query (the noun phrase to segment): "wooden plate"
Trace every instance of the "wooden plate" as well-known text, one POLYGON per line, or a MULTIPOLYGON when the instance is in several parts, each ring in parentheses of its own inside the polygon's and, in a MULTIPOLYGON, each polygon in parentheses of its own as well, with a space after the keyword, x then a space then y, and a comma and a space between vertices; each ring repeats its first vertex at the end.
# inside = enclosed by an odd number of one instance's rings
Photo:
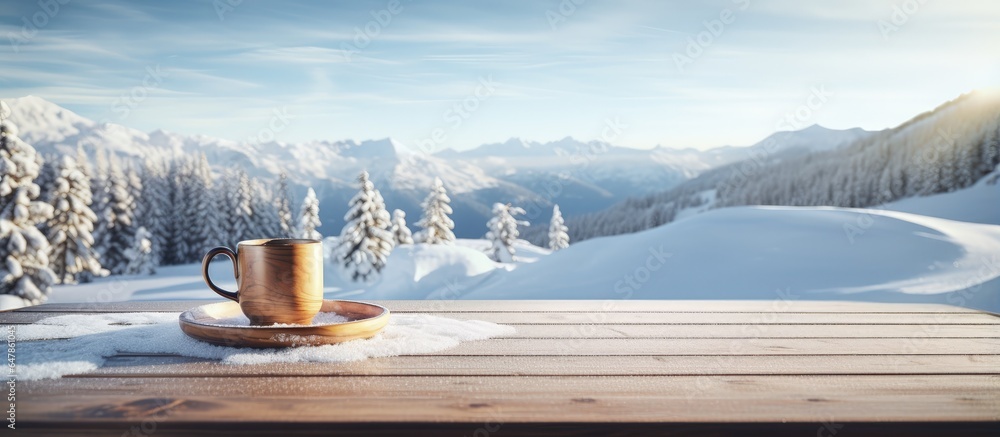
POLYGON ((333 312, 349 319, 345 322, 309 325, 253 326, 241 326, 220 322, 243 314, 237 302, 229 301, 204 305, 184 312, 179 317, 180 326, 183 332, 193 338, 217 345, 235 347, 274 348, 334 344, 353 340, 370 338, 377 334, 388 322, 390 313, 388 309, 378 305, 360 302, 341 300, 324 300, 320 312, 327 313, 333 312))

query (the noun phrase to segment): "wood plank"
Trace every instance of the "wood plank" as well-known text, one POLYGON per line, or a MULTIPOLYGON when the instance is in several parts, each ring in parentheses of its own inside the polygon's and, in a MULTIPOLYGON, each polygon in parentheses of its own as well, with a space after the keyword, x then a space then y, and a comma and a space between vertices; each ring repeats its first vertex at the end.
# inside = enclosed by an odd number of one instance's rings
POLYGON ((486 341, 468 342, 434 355, 593 355, 617 356, 638 355, 863 355, 880 354, 884 355, 941 354, 1000 354, 1000 341, 993 339, 946 339, 926 338, 900 341, 889 339, 842 339, 838 338, 816 339, 601 339, 516 339, 499 338, 486 341))
MULTIPOLYGON (((516 325, 516 332, 510 338, 961 338, 1000 338, 1000 330, 991 325, 953 324, 875 325, 866 324, 850 325, 723 325, 719 324, 663 325, 654 324, 616 325, 565 324, 537 325, 516 325)), ((0 318, 0 324, 29 324, 42 319, 74 313, 12 313, 0 318)))
POLYGON ((1000 421, 1000 376, 960 375, 887 376, 883 375, 819 376, 524 377, 329 377, 125 378, 73 378, 20 383, 19 423, 38 424, 116 420, 126 422, 158 416, 164 423, 189 421, 218 422, 233 420, 331 422, 481 422, 489 419, 501 422, 813 422, 894 421, 920 422, 947 421, 1000 421), (148 406, 152 402, 162 402, 155 409, 148 406))
POLYGON ((423 422, 330 423, 316 422, 243 422, 244 427, 222 422, 160 422, 154 419, 148 419, 136 424, 124 424, 113 421, 78 423, 44 423, 40 429, 18 429, 19 435, 64 436, 149 435, 138 426, 143 425, 154 430, 157 437, 186 437, 199 436, 222 437, 273 436, 305 436, 326 437, 330 435, 358 435, 395 437, 408 435, 446 437, 488 436, 495 434, 502 436, 582 436, 603 437, 611 435, 618 437, 641 436, 757 436, 780 437, 822 436, 925 437, 955 436, 970 437, 996 437, 999 426, 990 422, 919 422, 911 423, 889 422, 790 422, 664 423, 650 422, 530 423, 485 421, 460 423, 442 422, 433 423, 423 422))
MULTIPOLYGON (((938 304, 875 303, 871 302, 835 301, 817 301, 786 299, 776 295, 774 300, 547 300, 370 300, 398 312, 458 312, 481 311, 495 312, 508 311, 565 312, 758 312, 925 312, 932 313, 949 312, 982 313, 978 310, 938 304)), ((24 308, 15 311, 34 312, 38 311, 51 312, 82 311, 87 312, 183 311, 197 306, 220 301, 212 299, 203 300, 145 301, 46 304, 24 308)), ((352 299, 370 301, 360 296, 352 299)))
POLYGON ((701 375, 803 375, 864 374, 1000 374, 1000 355, 867 355, 846 357, 814 356, 632 356, 627 358, 602 356, 584 357, 518 356, 400 356, 345 363, 284 363, 260 365, 228 365, 210 360, 178 356, 150 355, 119 355, 107 359, 103 367, 78 377, 128 377, 169 376, 173 377, 234 376, 457 376, 465 375, 504 376, 533 376, 556 375, 564 376, 701 375))
POLYGON ((864 313, 652 313, 634 312, 600 313, 571 312, 559 313, 503 313, 479 312, 440 314, 457 319, 474 319, 506 324, 662 324, 719 324, 742 325, 777 325, 800 324, 820 325, 843 324, 869 324, 880 325, 903 324, 977 324, 1000 325, 1000 318, 991 315, 978 313, 960 313, 956 314, 938 313, 880 313, 876 314, 864 313))
POLYGON ((716 325, 517 325, 513 338, 961 338, 1000 338, 1000 331, 995 326, 961 324, 953 325, 920 324, 914 325, 716 325))
MULTIPOLYGON (((1000 338, 1000 331, 989 325, 957 324, 875 325, 866 324, 850 325, 724 325, 720 324, 698 325, 671 325, 641 324, 629 325, 554 324, 550 325, 517 325, 513 338, 959 338, 1000 338)), ((54 313, 25 312, 0 314, 0 324, 29 324, 43 319, 75 313, 54 313)))
MULTIPOLYGON (((536 313, 528 312, 458 312, 426 313, 457 319, 473 319, 513 325, 533 324, 592 325, 650 324, 673 325, 711 325, 715 324, 738 325, 888 325, 941 324, 1000 325, 1000 317, 982 313, 711 313, 619 312, 613 313, 579 312, 536 313)), ((30 323, 58 315, 73 314, 69 312, 15 312, 0 314, 0 323, 30 323)))

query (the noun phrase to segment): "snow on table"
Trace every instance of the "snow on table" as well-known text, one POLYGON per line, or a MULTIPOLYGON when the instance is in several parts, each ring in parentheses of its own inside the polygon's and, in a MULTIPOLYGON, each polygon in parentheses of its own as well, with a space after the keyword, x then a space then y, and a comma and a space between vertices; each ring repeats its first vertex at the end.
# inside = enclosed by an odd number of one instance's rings
MULTIPOLYGON (((830 428, 856 435, 882 435, 891 429, 908 435, 987 434, 1000 418, 1000 318, 992 314, 945 305, 804 301, 576 301, 379 301, 399 317, 420 313, 457 320, 478 320, 513 325, 517 332, 509 336, 468 342, 436 352, 344 362, 262 362, 236 366, 182 353, 111 353, 99 367, 48 380, 18 381, 18 427, 52 433, 118 434, 140 423, 156 423, 156 435, 237 434, 251 429, 259 433, 376 431, 387 435, 418 431, 436 435, 528 435, 588 432, 595 435, 675 432, 825 435, 830 428)), ((52 304, 0 314, 0 324, 18 324, 23 332, 50 317, 96 314, 113 321, 141 311, 150 323, 205 302, 126 302, 96 305, 52 304)))

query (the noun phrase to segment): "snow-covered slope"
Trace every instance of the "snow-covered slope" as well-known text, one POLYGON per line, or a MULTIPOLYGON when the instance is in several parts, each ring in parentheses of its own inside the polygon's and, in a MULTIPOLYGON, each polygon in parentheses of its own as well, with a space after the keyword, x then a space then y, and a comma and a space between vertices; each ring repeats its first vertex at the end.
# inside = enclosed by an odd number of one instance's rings
POLYGON ((908 198, 885 204, 880 207, 888 210, 904 212, 969 222, 1000 225, 1000 168, 991 174, 981 179, 973 186, 952 192, 933 195, 908 198))
MULTIPOLYGON (((481 240, 462 240, 455 246, 402 246, 393 251, 381 280, 365 288, 345 281, 334 267, 325 272, 327 298, 386 299, 690 299, 847 300, 902 302, 936 302, 1000 312, 1000 226, 961 222, 893 211, 823 207, 739 207, 713 210, 640 233, 592 239, 554 253, 519 242, 518 251, 522 258, 516 264, 495 264, 482 253, 488 243, 481 240)), ((126 287, 116 286, 115 299, 215 298, 202 282, 196 265, 164 268, 159 277, 125 279, 126 287)), ((110 288, 106 278, 84 286, 56 287, 53 302, 83 301, 110 288)), ((229 266, 224 262, 212 267, 220 279, 232 274, 229 266)))
MULTIPOLYGON (((946 193, 969 187, 988 175, 1000 162, 1000 92, 983 90, 968 93, 917 116, 894 128, 872 133, 855 130, 842 131, 846 143, 839 147, 809 141, 810 137, 828 138, 822 127, 814 126, 801 131, 778 133, 746 152, 749 158, 705 171, 672 189, 644 196, 633 197, 599 212, 567 218, 571 240, 580 241, 590 238, 645 230, 668 222, 691 206, 699 206, 704 200, 703 193, 714 190, 712 207, 751 205, 767 205, 875 207, 882 203, 933 193, 946 193)), ((544 242, 544 229, 527 229, 526 238, 536 243, 544 242)))
POLYGON ((1000 310, 1000 226, 967 223, 898 212, 824 207, 741 207, 715 210, 640 233, 589 240, 503 275, 471 291, 466 298, 522 298, 561 297, 604 299, 652 299, 675 298, 720 299, 778 299, 785 295, 798 299, 852 299, 886 301, 933 301, 1000 310))

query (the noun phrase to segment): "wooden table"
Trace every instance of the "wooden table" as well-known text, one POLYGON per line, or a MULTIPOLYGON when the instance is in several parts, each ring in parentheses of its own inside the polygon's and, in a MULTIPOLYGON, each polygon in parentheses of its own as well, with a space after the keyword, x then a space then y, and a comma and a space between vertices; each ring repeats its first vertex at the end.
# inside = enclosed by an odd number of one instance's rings
MULTIPOLYGON (((126 435, 257 435, 296 432, 326 435, 334 431, 387 434, 491 436, 548 434, 627 435, 700 435, 745 434, 821 436, 884 435, 1000 435, 1000 319, 995 315, 949 306, 788 301, 382 301, 395 312, 429 312, 453 318, 469 318, 515 325, 515 337, 472 342, 436 354, 387 358, 343 364, 312 363, 232 366, 173 355, 115 355, 98 371, 51 380, 19 383, 18 432, 126 435)), ((135 302, 94 305, 46 305, 0 314, 0 323, 29 323, 51 316, 79 312, 182 311, 203 302, 135 302)))

